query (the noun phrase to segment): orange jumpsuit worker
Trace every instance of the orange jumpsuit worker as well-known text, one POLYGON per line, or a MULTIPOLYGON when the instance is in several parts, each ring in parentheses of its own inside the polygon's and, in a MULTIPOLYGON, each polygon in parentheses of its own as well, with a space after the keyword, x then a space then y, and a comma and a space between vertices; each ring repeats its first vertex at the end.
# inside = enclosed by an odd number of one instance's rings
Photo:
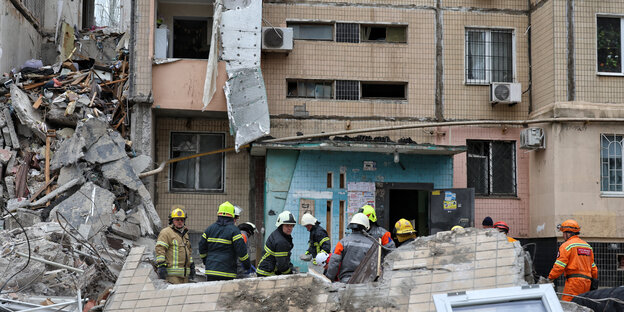
POLYGON ((565 242, 559 247, 558 256, 548 277, 551 281, 557 278, 563 273, 565 273, 566 280, 563 292, 568 295, 563 295, 562 300, 567 301, 571 301, 573 297, 569 295, 578 295, 586 292, 590 290, 592 278, 597 279, 598 271, 594 261, 594 256, 592 247, 577 236, 580 234, 580 227, 576 221, 569 219, 558 226, 559 231, 562 231, 565 242))
POLYGON ((502 221, 497 221, 499 222, 494 223, 493 228, 495 228, 502 232, 507 236, 507 240, 512 243, 518 240, 508 235, 509 229, 509 227, 506 222, 502 221))

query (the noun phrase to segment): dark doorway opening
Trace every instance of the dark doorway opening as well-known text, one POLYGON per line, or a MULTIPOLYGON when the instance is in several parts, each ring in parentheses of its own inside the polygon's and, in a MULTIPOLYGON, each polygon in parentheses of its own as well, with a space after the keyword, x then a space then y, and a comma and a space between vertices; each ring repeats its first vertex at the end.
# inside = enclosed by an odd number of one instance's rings
POLYGON ((207 59, 209 55, 210 43, 210 39, 211 35, 208 29, 208 19, 188 19, 174 18, 173 33, 174 38, 173 43, 173 58, 207 59))
POLYGON ((417 236, 425 236, 429 234, 428 219, 428 191, 423 190, 403 189, 391 189, 389 202, 390 212, 389 223, 390 231, 393 231, 394 226, 397 221, 402 218, 409 220, 412 224, 417 232, 417 236))

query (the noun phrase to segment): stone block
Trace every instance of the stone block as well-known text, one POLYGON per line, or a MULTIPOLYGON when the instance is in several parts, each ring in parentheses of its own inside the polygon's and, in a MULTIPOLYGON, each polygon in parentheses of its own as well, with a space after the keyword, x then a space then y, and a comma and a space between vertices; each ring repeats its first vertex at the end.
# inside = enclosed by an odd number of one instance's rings
POLYGON ((102 172, 105 178, 114 181, 118 182, 126 186, 130 189, 135 191, 139 189, 139 187, 143 185, 138 176, 135 172, 131 165, 130 160, 128 157, 125 156, 120 159, 112 161, 102 165, 102 172))
POLYGON ((82 180, 84 181, 83 171, 82 170, 79 166, 74 164, 75 165, 66 166, 62 167, 59 174, 58 181, 57 181, 59 185, 63 185, 72 180, 77 178, 82 180))
POLYGON ((138 225, 128 222, 120 222, 111 224, 110 228, 111 232, 125 238, 132 240, 137 240, 141 235, 140 228, 138 225))
POLYGON ((136 175, 138 175, 143 172, 152 167, 153 161, 151 157, 146 155, 137 155, 139 156, 130 159, 130 163, 136 175))
POLYGON ((10 199, 11 197, 12 199, 16 197, 15 188, 15 177, 13 176, 6 176, 4 179, 6 189, 10 199))
POLYGON ((2 164, 4 165, 8 163, 12 156, 11 150, 7 149, 0 149, 0 164, 2 164))

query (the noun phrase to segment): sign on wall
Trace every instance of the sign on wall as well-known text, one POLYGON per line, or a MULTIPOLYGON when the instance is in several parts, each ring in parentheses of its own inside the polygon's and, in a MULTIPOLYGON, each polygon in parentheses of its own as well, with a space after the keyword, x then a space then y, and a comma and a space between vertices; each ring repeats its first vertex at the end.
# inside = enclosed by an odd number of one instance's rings
POLYGON ((375 183, 371 182, 351 182, 347 184, 348 197, 347 216, 347 220, 350 220, 352 215, 356 213, 358 209, 365 205, 369 205, 375 208, 375 183))
POLYGON ((314 199, 305 199, 301 198, 300 200, 299 211, 299 218, 305 214, 305 213, 309 213, 313 216, 315 216, 315 203, 314 199))

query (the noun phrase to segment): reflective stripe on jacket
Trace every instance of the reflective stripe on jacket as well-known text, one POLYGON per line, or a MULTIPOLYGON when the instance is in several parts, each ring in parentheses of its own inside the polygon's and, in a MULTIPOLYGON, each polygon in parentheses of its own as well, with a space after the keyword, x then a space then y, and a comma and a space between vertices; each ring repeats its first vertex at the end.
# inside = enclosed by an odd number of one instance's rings
POLYGON ((308 243, 309 247, 306 252, 306 254, 311 254, 313 258, 322 251, 325 251, 328 255, 331 251, 331 245, 330 240, 327 233, 325 229, 323 228, 318 224, 313 225, 310 231, 309 241, 308 243))
POLYGON ((388 248, 396 248, 396 246, 394 242, 391 238, 391 233, 382 227, 379 226, 373 223, 370 224, 370 230, 367 232, 370 234, 374 237, 377 238, 381 238, 382 242, 382 245, 388 248))
POLYGON ((598 271, 594 261, 594 256, 592 247, 576 235, 574 235, 559 247, 558 257, 549 274, 549 279, 557 279, 563 272, 567 276, 571 274, 580 274, 597 279, 598 271))
POLYGON ((247 269, 251 267, 246 245, 239 229, 234 224, 233 218, 219 216, 217 221, 208 227, 202 235, 199 244, 199 253, 205 264, 205 274, 208 275, 232 278, 236 278, 237 266, 237 259, 241 261, 242 265, 247 269))
POLYGON ((331 281, 335 280, 337 275, 341 282, 347 283, 356 269, 364 258, 369 249, 373 246, 374 242, 359 231, 355 231, 342 239, 336 246, 333 253, 330 258, 326 275, 331 281))
POLYGON ((193 261, 191 256, 192 250, 187 229, 185 228, 183 232, 174 229, 173 225, 163 229, 159 234, 155 247, 156 257, 156 262, 158 266, 165 265, 169 276, 173 276, 184 277, 190 275, 190 266, 193 261))
POLYGON ((293 266, 290 260, 291 255, 291 251, 294 246, 292 242, 292 237, 285 234, 278 228, 268 237, 264 247, 264 253, 255 272, 260 276, 266 276, 286 274, 291 274, 293 266))

